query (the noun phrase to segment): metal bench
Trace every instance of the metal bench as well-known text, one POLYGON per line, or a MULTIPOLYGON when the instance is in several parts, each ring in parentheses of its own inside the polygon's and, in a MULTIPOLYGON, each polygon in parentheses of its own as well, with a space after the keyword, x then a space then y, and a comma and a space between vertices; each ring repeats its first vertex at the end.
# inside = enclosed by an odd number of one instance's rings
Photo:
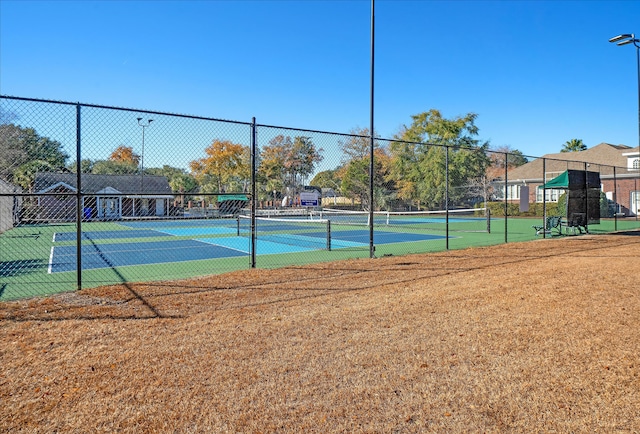
POLYGON ((553 235, 555 230, 558 235, 562 235, 562 216, 550 216, 546 218, 544 226, 540 225, 535 225, 531 226, 536 230, 536 236, 543 234, 553 235))

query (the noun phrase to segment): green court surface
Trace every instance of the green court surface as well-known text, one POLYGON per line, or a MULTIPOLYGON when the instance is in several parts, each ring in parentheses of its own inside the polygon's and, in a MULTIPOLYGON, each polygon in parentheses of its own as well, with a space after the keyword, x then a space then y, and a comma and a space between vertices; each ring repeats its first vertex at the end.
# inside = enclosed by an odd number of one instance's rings
MULTIPOLYGON (((215 221, 183 222, 164 222, 159 226, 138 225, 125 222, 97 222, 83 223, 81 248, 83 268, 82 287, 93 287, 110 284, 151 281, 167 281, 228 272, 250 268, 249 239, 236 236, 236 223, 215 221)), ((76 224, 45 224, 20 226, 0 234, 0 301, 40 296, 77 289, 76 256, 76 224)), ((541 224, 542 218, 492 218, 490 233, 479 230, 465 231, 465 226, 452 224, 448 240, 443 227, 435 226, 413 227, 374 227, 375 255, 404 255, 493 245, 508 242, 520 242, 538 239, 532 226, 541 224)), ((317 238, 320 246, 325 242, 321 232, 297 232, 283 228, 275 233, 270 240, 257 240, 256 268, 273 268, 355 258, 369 258, 368 229, 336 224, 331 226, 333 249, 301 245, 299 240, 317 238), (285 240, 293 236, 298 237, 292 244, 285 240)), ((640 223, 635 219, 603 220, 599 224, 589 226, 590 233, 599 234, 640 228, 640 223)))

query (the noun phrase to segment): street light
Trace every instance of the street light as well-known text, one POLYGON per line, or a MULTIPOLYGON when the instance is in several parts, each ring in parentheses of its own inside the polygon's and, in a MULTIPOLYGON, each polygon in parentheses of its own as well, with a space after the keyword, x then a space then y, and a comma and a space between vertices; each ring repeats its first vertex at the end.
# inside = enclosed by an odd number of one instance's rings
POLYGON ((616 45, 621 46, 632 44, 636 47, 637 68, 638 80, 638 139, 639 153, 640 151, 640 39, 636 38, 634 34, 621 34, 611 38, 609 40, 610 43, 616 43, 616 45))
POLYGON ((144 122, 142 122, 144 118, 138 117, 137 120, 139 126, 142 127, 142 141, 141 164, 141 189, 143 188, 144 176, 144 154, 145 134, 145 130, 153 121, 153 119, 148 119, 144 122))

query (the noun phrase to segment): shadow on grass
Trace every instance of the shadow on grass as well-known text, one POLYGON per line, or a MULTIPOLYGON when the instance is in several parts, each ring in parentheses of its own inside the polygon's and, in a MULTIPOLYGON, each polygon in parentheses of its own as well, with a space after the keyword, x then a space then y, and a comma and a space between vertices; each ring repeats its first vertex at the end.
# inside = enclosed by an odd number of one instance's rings
MULTIPOLYGON (((344 266, 337 262, 328 267, 326 263, 284 267, 288 272, 279 273, 282 277, 274 279, 274 274, 253 276, 251 281, 231 280, 221 283, 191 281, 130 283, 111 265, 112 270, 119 276, 122 288, 131 296, 115 300, 106 295, 107 304, 126 306, 128 310, 114 310, 76 311, 73 305, 59 305, 56 316, 35 306, 32 312, 20 312, 16 308, 17 315, 4 315, 4 320, 23 321, 91 320, 104 319, 132 320, 151 319, 182 318, 206 311, 210 312, 251 308, 298 300, 321 298, 337 294, 377 289, 389 285, 404 285, 408 287, 412 284, 426 279, 496 268, 512 267, 519 264, 529 264, 533 260, 553 258, 561 260, 562 256, 591 252, 639 243, 640 239, 632 241, 620 238, 618 242, 608 242, 604 245, 580 246, 549 251, 540 248, 542 240, 532 243, 514 243, 516 248, 506 255, 488 255, 484 249, 474 249, 424 254, 430 256, 447 256, 439 261, 428 264, 423 261, 401 260, 383 265, 373 260, 361 261, 353 267, 344 266), (194 299, 192 304, 187 297, 202 294, 222 293, 242 290, 247 297, 203 300, 194 299), (179 315, 163 315, 156 306, 166 304, 171 308, 179 309, 179 315), (465 259, 487 257, 482 264, 470 265, 465 259), (147 294, 135 289, 137 285, 159 291, 147 294), (146 313, 134 312, 136 300, 145 307, 146 313), (258 295, 250 296, 252 290, 262 291, 263 298, 258 295), (364 274, 372 277, 358 281, 364 274), (155 305, 149 299, 155 299, 155 305)), ((100 250, 99 246, 92 242, 94 248, 106 263, 110 264, 109 260, 100 250)), ((614 235, 639 236, 640 231, 625 231, 614 235)), ((593 237, 571 237, 572 240, 587 241, 593 237)))
POLYGON ((29 259, 25 260, 17 260, 0 262, 0 277, 16 277, 36 272, 40 272, 47 269, 48 263, 40 259, 29 259))
POLYGON ((100 258, 117 277, 121 285, 123 285, 133 296, 133 297, 139 301, 152 313, 152 317, 157 318, 165 318, 158 310, 136 291, 133 287, 119 271, 115 265, 101 249, 99 245, 87 234, 83 232, 84 238, 88 240, 93 248, 100 258))
POLYGON ((640 230, 631 230, 627 231, 615 232, 614 235, 633 236, 640 236, 640 230))

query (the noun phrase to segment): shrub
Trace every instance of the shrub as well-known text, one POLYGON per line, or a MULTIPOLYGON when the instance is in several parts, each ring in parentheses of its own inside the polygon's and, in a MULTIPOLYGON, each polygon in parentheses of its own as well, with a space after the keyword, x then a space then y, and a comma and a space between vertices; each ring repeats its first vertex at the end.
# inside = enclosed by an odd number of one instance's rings
MULTIPOLYGON (((543 216, 543 203, 529 203, 529 210, 525 212, 520 211, 519 203, 507 203, 507 215, 513 217, 539 217, 543 216)), ((487 204, 492 216, 499 217, 504 217, 505 213, 505 202, 490 202, 487 204)), ((566 209, 564 208, 560 208, 558 203, 547 202, 546 207, 547 215, 561 215, 565 213, 558 213, 559 209, 566 209)))

